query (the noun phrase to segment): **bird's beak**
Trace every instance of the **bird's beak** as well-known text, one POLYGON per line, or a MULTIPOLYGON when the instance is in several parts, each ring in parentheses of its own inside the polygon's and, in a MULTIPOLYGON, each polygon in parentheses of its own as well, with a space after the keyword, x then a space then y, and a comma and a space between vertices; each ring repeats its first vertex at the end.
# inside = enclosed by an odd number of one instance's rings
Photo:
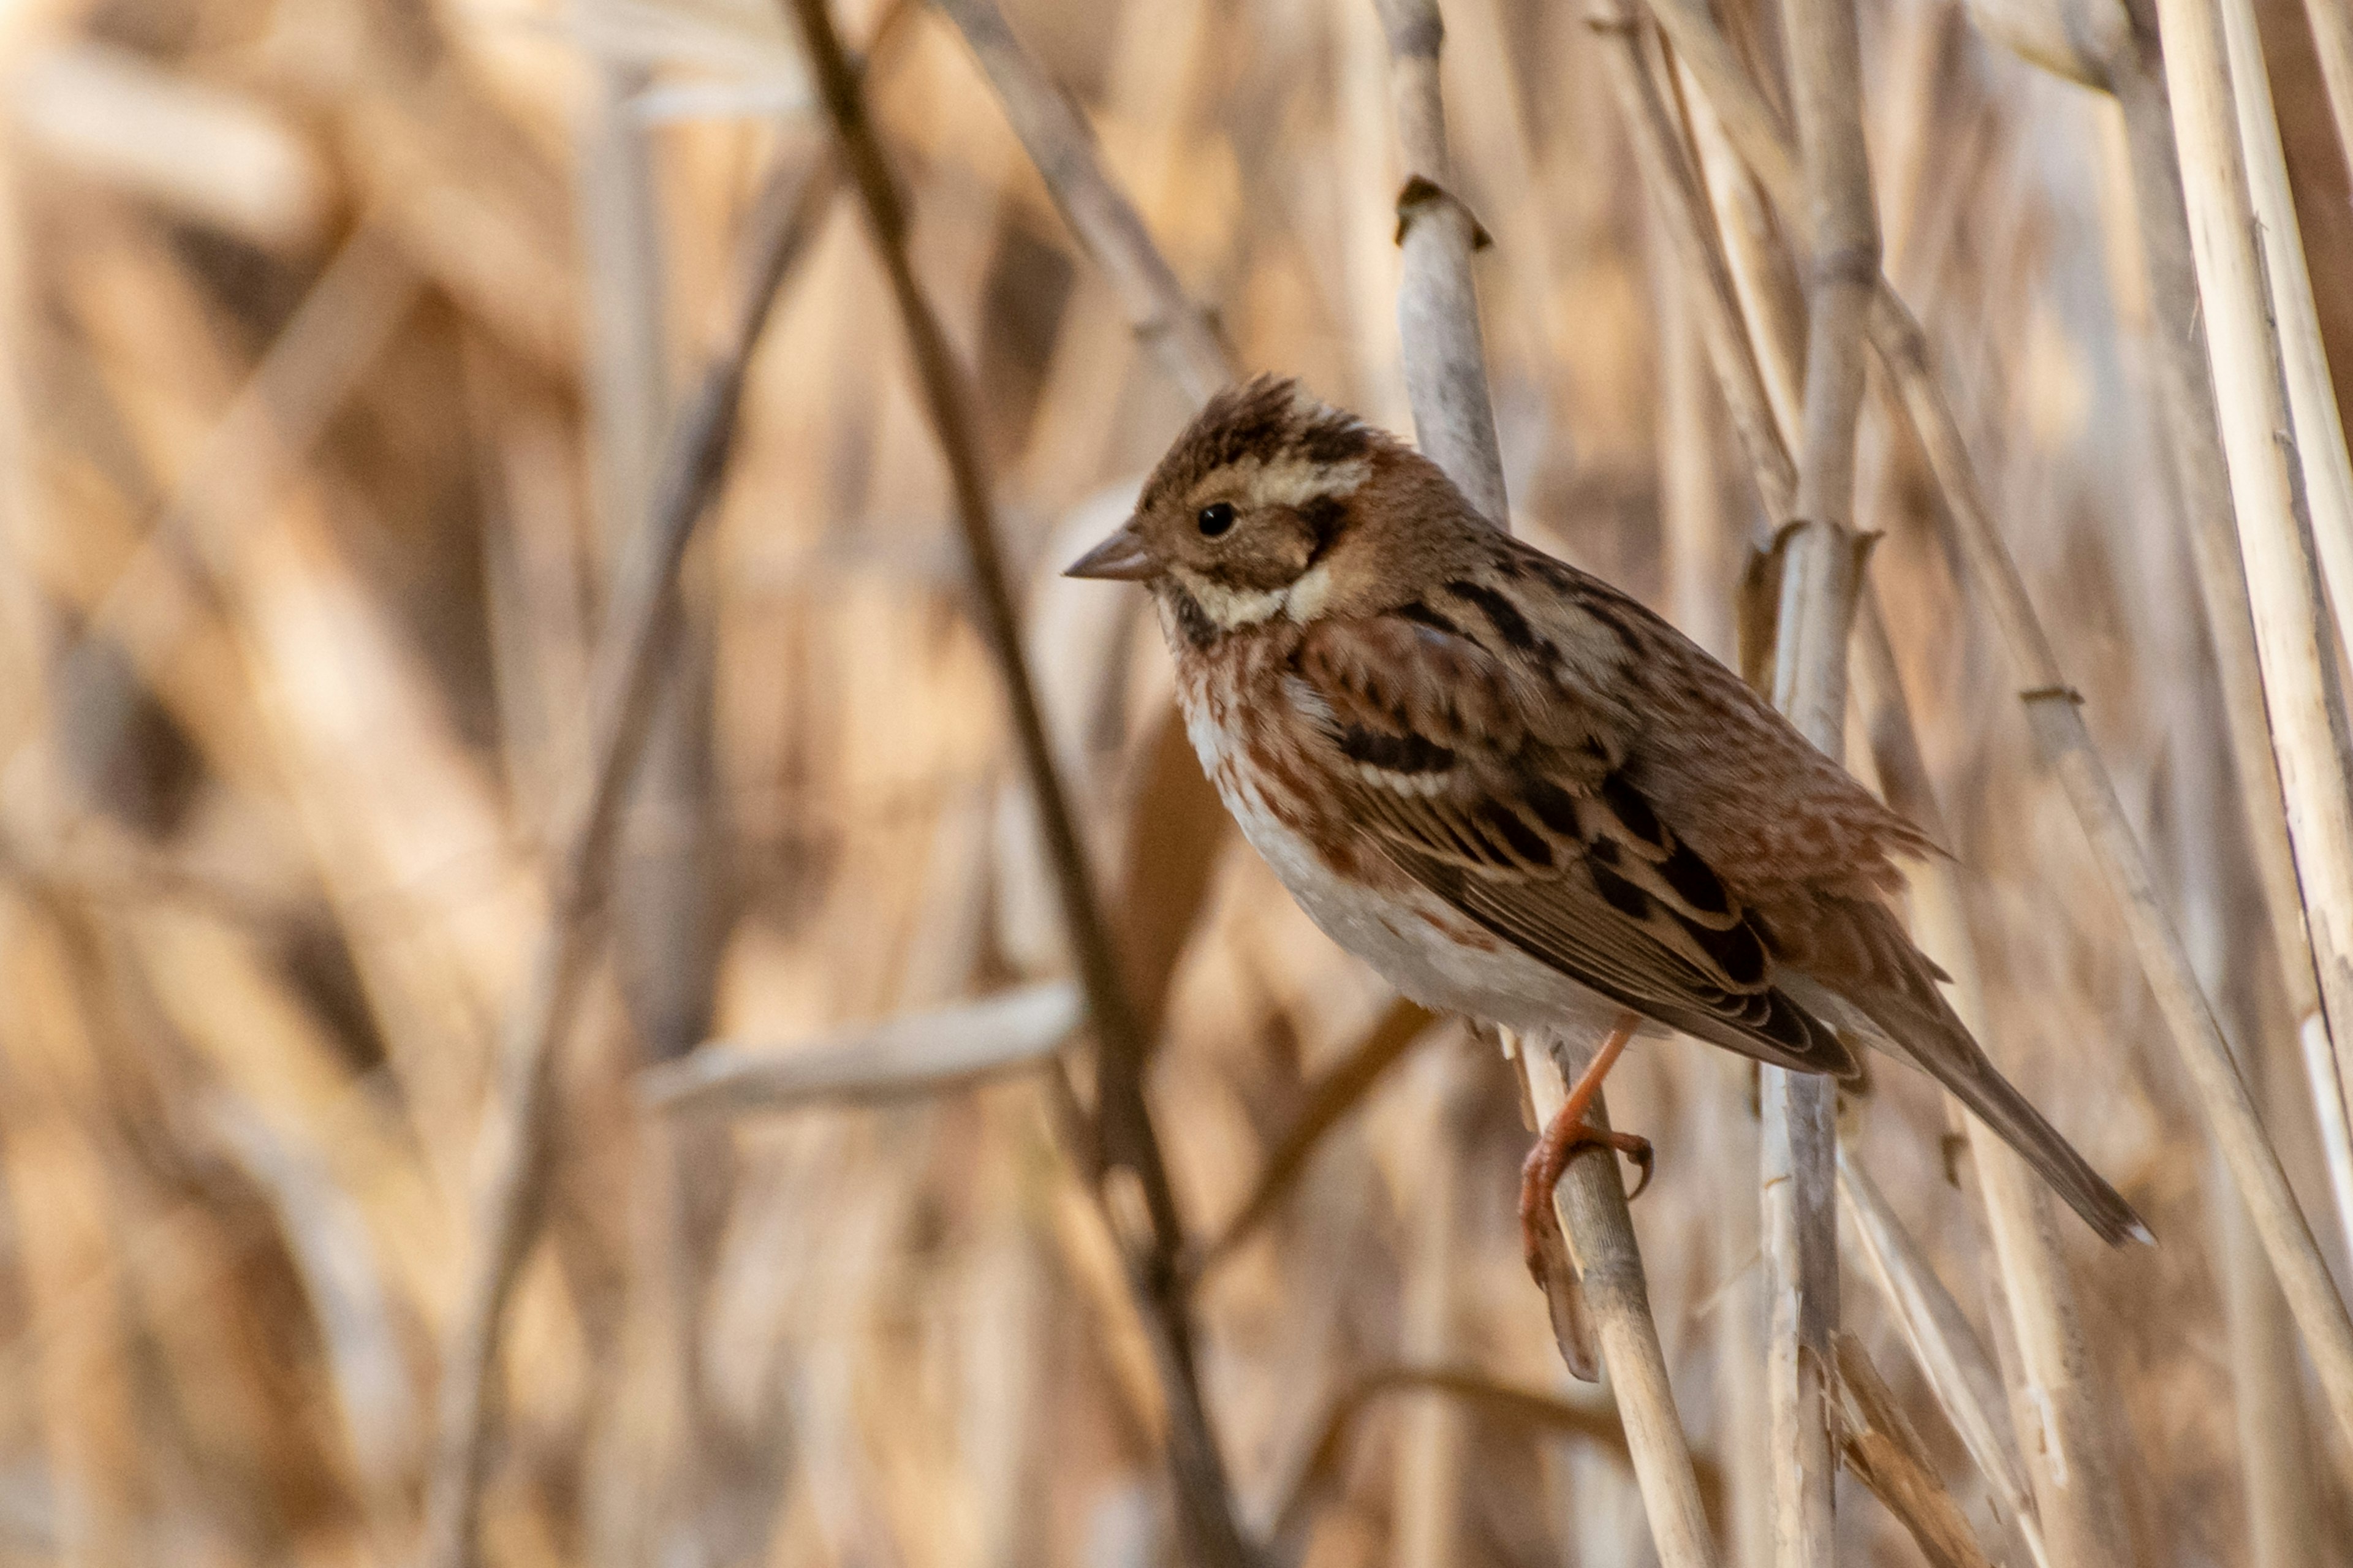
POLYGON ((1145 580, 1155 575, 1158 568, 1133 518, 1064 571, 1065 577, 1110 580, 1145 580))

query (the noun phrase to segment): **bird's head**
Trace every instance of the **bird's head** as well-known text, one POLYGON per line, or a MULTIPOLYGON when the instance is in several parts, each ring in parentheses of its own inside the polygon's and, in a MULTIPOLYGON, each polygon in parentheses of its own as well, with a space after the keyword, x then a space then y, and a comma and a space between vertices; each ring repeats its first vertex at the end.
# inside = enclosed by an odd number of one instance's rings
POLYGON ((1185 624, 1218 635, 1284 616, 1298 623, 1380 593, 1387 555, 1379 541, 1418 510, 1417 499, 1442 493, 1457 510, 1462 503, 1436 469, 1391 437, 1317 399, 1291 379, 1263 375, 1217 395, 1173 445, 1143 487, 1134 515, 1065 573, 1074 577, 1141 581, 1178 610, 1185 624))

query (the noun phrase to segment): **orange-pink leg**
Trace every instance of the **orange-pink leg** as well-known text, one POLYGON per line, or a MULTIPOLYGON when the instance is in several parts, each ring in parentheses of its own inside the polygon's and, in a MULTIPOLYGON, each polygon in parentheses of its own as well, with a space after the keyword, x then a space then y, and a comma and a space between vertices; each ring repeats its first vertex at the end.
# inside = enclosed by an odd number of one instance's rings
POLYGON ((1550 1198, 1572 1158, 1584 1147, 1607 1147, 1625 1153, 1641 1167, 1641 1178, 1631 1196, 1639 1196, 1651 1179, 1654 1162, 1651 1143, 1639 1136, 1594 1128, 1583 1121, 1608 1074, 1641 1025, 1639 1015, 1621 1012, 1606 1040, 1542 1132, 1524 1164, 1520 1207, 1525 1257, 1531 1273, 1541 1285, 1545 1281, 1542 1239, 1556 1222, 1550 1198))

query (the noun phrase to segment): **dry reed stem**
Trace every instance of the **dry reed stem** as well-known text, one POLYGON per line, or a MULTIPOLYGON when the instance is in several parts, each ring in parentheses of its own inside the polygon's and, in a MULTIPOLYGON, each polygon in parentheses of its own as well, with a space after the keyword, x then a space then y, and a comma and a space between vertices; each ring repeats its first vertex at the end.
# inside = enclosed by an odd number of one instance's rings
MULTIPOLYGON (((1802 441, 1776 632, 1773 700, 1819 750, 1841 757, 1847 694, 1846 649, 1865 552, 1852 526, 1855 442, 1864 385, 1863 325, 1879 265, 1878 233, 1861 124, 1859 46, 1852 0, 1786 0, 1783 14, 1794 92, 1810 258, 1802 441)), ((1770 1437, 1776 1466, 1775 1559, 1780 1568, 1811 1568, 1834 1561, 1834 1488, 1838 1449, 1834 1348, 1839 1310, 1834 1178, 1836 1087, 1828 1078, 1764 1069, 1763 1226, 1768 1304, 1767 1384, 1770 1437)))
MULTIPOLYGON (((2058 775, 2124 914, 2133 943, 2243 1200, 2247 1202, 2340 1426, 2353 1435, 2353 1328, 2208 1003, 2083 718, 2025 590, 2022 577, 1982 500, 1957 425, 1929 365, 1925 337, 1883 278, 1875 295, 1870 322, 1871 342, 1943 497, 1960 545, 2024 680, 2021 694, 2037 746, 2058 775)), ((1788 148, 1740 146, 1743 155, 1785 215, 1798 205, 1794 191, 1776 188, 1771 169, 1788 164, 1788 148)), ((1701 82, 1715 103, 1757 96, 1745 77, 1701 82)), ((1678 24, 1662 16, 1672 37, 1678 24)))
MULTIPOLYGON (((1419 447, 1497 527, 1509 529, 1509 511, 1490 405, 1469 258, 1477 227, 1446 188, 1445 132, 1438 80, 1443 26, 1430 0, 1377 0, 1392 58, 1392 91, 1400 143, 1412 172, 1398 197, 1399 243, 1405 253, 1398 305, 1405 375, 1419 447)), ((1660 1559, 1669 1568, 1715 1563, 1715 1545, 1699 1500, 1688 1445, 1676 1413, 1620 1177, 1614 1162, 1574 1161, 1553 1195, 1633 1452, 1636 1475, 1660 1559)), ((1530 1037, 1514 1052, 1541 1125, 1566 1099, 1565 1058, 1588 1057, 1599 1042, 1530 1037)), ((1607 1105, 1597 1096, 1589 1121, 1607 1127, 1607 1105)))
POLYGON ((1189 299, 1134 207, 1103 170, 1091 131, 1082 116, 1011 29, 993 0, 939 0, 940 7, 955 22, 995 89, 1001 107, 1070 227, 1113 287, 1134 334, 1160 358, 1191 404, 1198 407, 1234 378, 1231 358, 1207 315, 1189 299))
POLYGON ((1397 314, 1418 446, 1428 455, 1454 454, 1459 461, 1439 459, 1477 510, 1498 527, 1508 527, 1508 504, 1488 388, 1471 258, 1487 238, 1454 190, 1439 75, 1445 28, 1435 0, 1375 0, 1390 52, 1390 88, 1397 133, 1406 174, 1398 202, 1400 268, 1397 314))
POLYGON ((785 1048, 712 1040, 683 1058, 656 1066, 639 1076, 639 1095, 648 1108, 672 1112, 744 1114, 811 1103, 874 1104, 946 1092, 1006 1074, 1029 1070, 1048 1062, 1083 1019, 1082 997, 1068 982, 1046 982, 940 1010, 900 1015, 871 1026, 846 1031, 785 1048))
POLYGON ((523 986, 505 1020, 493 1096, 479 1133, 464 1276, 444 1352, 422 1558, 429 1568, 459 1568, 474 1560, 484 1455, 491 1422, 490 1381, 497 1363, 505 1307, 536 1231, 554 1056, 568 1034, 596 947, 626 788, 640 752, 678 605, 674 581, 688 542, 725 472, 748 359, 782 281, 813 231, 830 183, 820 174, 802 171, 807 199, 763 206, 776 220, 744 236, 746 292, 673 434, 647 516, 618 568, 589 681, 588 752, 553 814, 549 908, 523 986))
MULTIPOLYGON (((1655 1549, 1664 1568, 1713 1568, 1718 1558, 1697 1482, 1695 1466, 1675 1407, 1622 1183, 1615 1162, 1575 1161, 1553 1197, 1625 1433, 1655 1549)), ((1517 1052, 1539 1125, 1547 1124, 1567 1096, 1567 1074, 1581 1071, 1599 1042, 1531 1036, 1520 1040, 1517 1052)), ((1598 1095, 1587 1121, 1607 1130, 1606 1106, 1598 1095)))
POLYGON ((2336 629, 2340 647, 2353 645, 2353 469, 2321 336, 2312 285, 2254 13, 2245 0, 2218 0, 2253 229, 2260 245, 2266 294, 2295 434, 2291 447, 2300 466, 2310 545, 2328 592, 2316 618, 2336 629))
POLYGON ((1124 978, 1085 853, 1065 797, 1029 673, 1016 609, 998 551, 996 525, 962 370, 913 272, 907 247, 907 219, 893 175, 865 110, 859 80, 836 36, 825 0, 792 0, 791 9, 841 155, 861 195, 871 236, 886 270, 941 457, 947 467, 980 610, 981 627, 1002 678, 1017 742, 1054 875, 1066 938, 1072 947, 1098 1048, 1096 1135, 1105 1179, 1123 1172, 1137 1187, 1148 1217, 1148 1234, 1127 1238, 1130 1281, 1148 1321, 1170 1408, 1168 1458, 1190 1548, 1210 1564, 1247 1565, 1258 1556, 1241 1531, 1198 1384, 1189 1315, 1177 1265, 1184 1245, 1182 1227, 1145 1093, 1145 1039, 1124 978))
MULTIPOLYGON (((1461 1344, 1464 1271, 1479 1233, 1461 1224, 1467 1194, 1462 1175, 1477 1104, 1475 1068, 1493 1068, 1482 1054, 1454 1047, 1425 1056, 1417 1089, 1423 1114, 1402 1262, 1399 1354, 1412 1365, 1435 1366, 1451 1363, 1461 1344)), ((1395 1531, 1390 1560, 1393 1568, 1450 1568, 1456 1560, 1462 1524, 1467 1415, 1456 1400, 1428 1397, 1409 1402, 1400 1416, 1396 1457, 1390 1481, 1395 1531)))
POLYGON ((2319 1509, 2293 1327, 2247 1215, 2226 1180, 2210 1184, 2221 1272, 2236 1437, 2248 1516, 2249 1559, 2253 1568, 2310 1568, 2321 1560, 2310 1524, 2319 1509))

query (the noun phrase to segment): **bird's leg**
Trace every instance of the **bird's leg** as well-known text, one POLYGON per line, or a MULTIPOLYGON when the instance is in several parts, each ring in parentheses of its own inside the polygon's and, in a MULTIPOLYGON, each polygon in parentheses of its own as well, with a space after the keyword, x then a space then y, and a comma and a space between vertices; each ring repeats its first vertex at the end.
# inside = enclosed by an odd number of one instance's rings
POLYGON ((1620 1014, 1601 1047, 1544 1130, 1524 1163, 1520 1207, 1525 1258, 1532 1275, 1542 1284, 1545 1279, 1542 1241, 1546 1230, 1556 1223, 1550 1199, 1567 1167, 1580 1148, 1599 1146, 1623 1152, 1641 1168, 1641 1178, 1630 1200, 1646 1188, 1652 1173, 1653 1158, 1650 1142, 1638 1136, 1595 1128, 1583 1121, 1606 1077, 1641 1025, 1640 1016, 1629 1011, 1620 1014))

